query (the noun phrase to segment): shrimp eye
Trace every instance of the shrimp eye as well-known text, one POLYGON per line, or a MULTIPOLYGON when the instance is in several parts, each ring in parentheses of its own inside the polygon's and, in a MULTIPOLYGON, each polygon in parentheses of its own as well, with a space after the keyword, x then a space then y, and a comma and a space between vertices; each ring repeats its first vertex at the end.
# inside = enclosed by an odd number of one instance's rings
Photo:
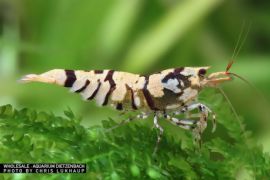
POLYGON ((206 73, 207 72, 206 69, 200 69, 198 73, 199 76, 203 77, 206 73))

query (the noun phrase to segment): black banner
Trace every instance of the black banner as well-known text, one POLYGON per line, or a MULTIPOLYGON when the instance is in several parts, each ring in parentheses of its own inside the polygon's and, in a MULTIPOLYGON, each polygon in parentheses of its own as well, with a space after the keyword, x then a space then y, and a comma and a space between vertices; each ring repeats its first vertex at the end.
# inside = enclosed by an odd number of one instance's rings
POLYGON ((68 163, 1 163, 0 166, 0 173, 86 173, 86 164, 68 163))

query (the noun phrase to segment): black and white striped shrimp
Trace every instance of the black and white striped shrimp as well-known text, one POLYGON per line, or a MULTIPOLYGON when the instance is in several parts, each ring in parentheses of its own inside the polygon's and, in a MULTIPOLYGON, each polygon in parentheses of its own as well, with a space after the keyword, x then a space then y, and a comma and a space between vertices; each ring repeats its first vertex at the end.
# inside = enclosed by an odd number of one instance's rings
POLYGON ((198 140, 201 134, 206 129, 208 114, 212 112, 214 125, 213 131, 215 127, 215 115, 207 106, 197 101, 198 94, 204 87, 214 87, 226 81, 232 80, 228 71, 213 73, 207 76, 206 74, 209 67, 183 67, 168 69, 146 76, 125 72, 110 70, 94 70, 90 71, 78 70, 69 70, 55 69, 39 75, 33 74, 27 75, 21 79, 24 82, 40 82, 60 85, 69 88, 73 92, 80 93, 85 100, 90 100, 95 99, 98 105, 102 106, 109 105, 120 111, 127 110, 138 112, 137 119, 146 119, 150 114, 154 115, 154 126, 159 129, 158 143, 160 140, 164 129, 159 125, 158 120, 163 117, 175 125, 185 129, 192 130, 198 140), (192 111, 195 109, 199 109, 199 120, 191 119, 179 119, 175 117, 178 114, 192 111))
MULTIPOLYGON (((207 75, 207 71, 211 66, 201 67, 184 67, 167 69, 147 76, 125 72, 110 70, 93 70, 89 71, 79 70, 71 70, 55 69, 39 75, 33 74, 24 76, 21 80, 23 82, 40 82, 59 85, 69 88, 73 92, 80 93, 85 100, 90 100, 95 99, 98 105, 102 106, 109 105, 120 111, 132 111, 137 112, 136 116, 127 120, 126 122, 136 119, 146 119, 150 115, 154 115, 154 125, 160 132, 158 136, 157 145, 160 141, 163 133, 163 129, 159 124, 158 119, 164 118, 173 124, 184 129, 191 130, 195 136, 195 140, 200 141, 201 135, 207 126, 207 120, 210 114, 212 114, 213 126, 212 132, 214 132, 216 127, 216 119, 215 115, 210 108, 197 100, 201 90, 207 87, 215 87, 224 82, 232 80, 232 76, 239 78, 253 87, 246 79, 234 73, 229 72, 233 62, 232 60, 227 66, 226 71, 217 72, 207 75), (181 119, 176 117, 176 115, 194 111, 196 108, 199 112, 198 117, 195 114, 196 119, 189 118, 181 119)), ((244 23, 231 59, 236 58, 240 51, 248 34, 251 24, 250 22, 248 28, 244 36, 245 22, 244 23), (242 43, 240 43, 242 38, 242 43)), ((231 104, 228 98, 224 93, 222 89, 218 88, 225 97, 227 101, 231 104)), ((234 114, 238 117, 236 112, 232 105, 231 106, 234 114)))

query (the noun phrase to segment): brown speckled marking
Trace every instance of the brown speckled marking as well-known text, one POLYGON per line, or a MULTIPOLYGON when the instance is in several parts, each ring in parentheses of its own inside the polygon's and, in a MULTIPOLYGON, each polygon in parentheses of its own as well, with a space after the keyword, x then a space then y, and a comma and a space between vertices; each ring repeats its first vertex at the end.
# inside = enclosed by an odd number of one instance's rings
POLYGON ((98 86, 97 87, 93 93, 88 99, 89 100, 90 100, 94 99, 99 90, 101 86, 101 82, 99 80, 98 82, 98 86))
POLYGON ((126 87, 127 89, 130 93, 131 98, 130 96, 131 101, 131 105, 132 109, 137 110, 137 108, 135 104, 134 97, 134 92, 132 88, 130 88, 126 83, 126 87))
POLYGON ((97 74, 102 74, 103 72, 103 70, 94 70, 94 73, 97 74))
POLYGON ((113 76, 114 72, 115 71, 111 70, 109 71, 108 72, 108 73, 104 81, 109 81, 110 87, 110 88, 105 97, 105 99, 102 105, 104 106, 107 105, 109 98, 109 97, 114 90, 116 89, 116 85, 113 79, 113 76))
POLYGON ((116 108, 118 110, 123 110, 123 106, 122 103, 117 103, 116 108))
POLYGON ((74 74, 74 70, 65 70, 66 76, 66 80, 64 86, 67 87, 72 87, 77 78, 76 77, 75 72, 74 74))
POLYGON ((80 93, 85 90, 90 83, 91 82, 87 79, 84 85, 84 86, 74 92, 79 93, 80 93))
POLYGON ((155 106, 154 102, 147 88, 147 86, 149 82, 149 77, 147 76, 145 76, 145 84, 143 89, 143 93, 147 103, 150 109, 155 111, 158 110, 155 106))

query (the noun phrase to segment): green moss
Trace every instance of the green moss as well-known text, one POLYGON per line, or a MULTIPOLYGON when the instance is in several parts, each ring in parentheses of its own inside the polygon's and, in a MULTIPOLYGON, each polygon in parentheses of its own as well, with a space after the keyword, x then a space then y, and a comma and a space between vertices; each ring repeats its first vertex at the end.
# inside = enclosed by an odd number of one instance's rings
MULTIPOLYGON (((244 137, 239 128, 233 121, 227 121, 228 115, 221 118, 220 122, 227 131, 228 137, 221 138, 215 137, 205 140, 201 149, 197 149, 192 143, 187 143, 183 146, 168 134, 165 133, 156 156, 152 156, 156 140, 156 132, 149 127, 132 123, 118 128, 109 132, 104 130, 117 124, 112 120, 103 121, 102 126, 95 126, 87 128, 80 125, 80 120, 74 116, 71 110, 65 112, 66 117, 59 117, 49 113, 42 112, 26 109, 18 110, 14 109, 9 105, 0 107, 0 162, 47 162, 86 163, 88 168, 87 174, 54 174, 50 175, 32 174, 19 175, 23 179, 47 178, 57 179, 66 177, 88 179, 188 179, 233 179, 240 173, 247 172, 251 178, 262 179, 270 176, 270 159, 265 153, 264 155, 260 146, 251 146, 248 142, 252 140, 250 135, 244 142, 244 137)), ((186 132, 185 136, 185 141, 192 141, 190 133, 186 132)), ((12 177, 15 175, 5 174, 6 177, 12 177)), ((226 115, 226 111, 223 112, 226 115)))

